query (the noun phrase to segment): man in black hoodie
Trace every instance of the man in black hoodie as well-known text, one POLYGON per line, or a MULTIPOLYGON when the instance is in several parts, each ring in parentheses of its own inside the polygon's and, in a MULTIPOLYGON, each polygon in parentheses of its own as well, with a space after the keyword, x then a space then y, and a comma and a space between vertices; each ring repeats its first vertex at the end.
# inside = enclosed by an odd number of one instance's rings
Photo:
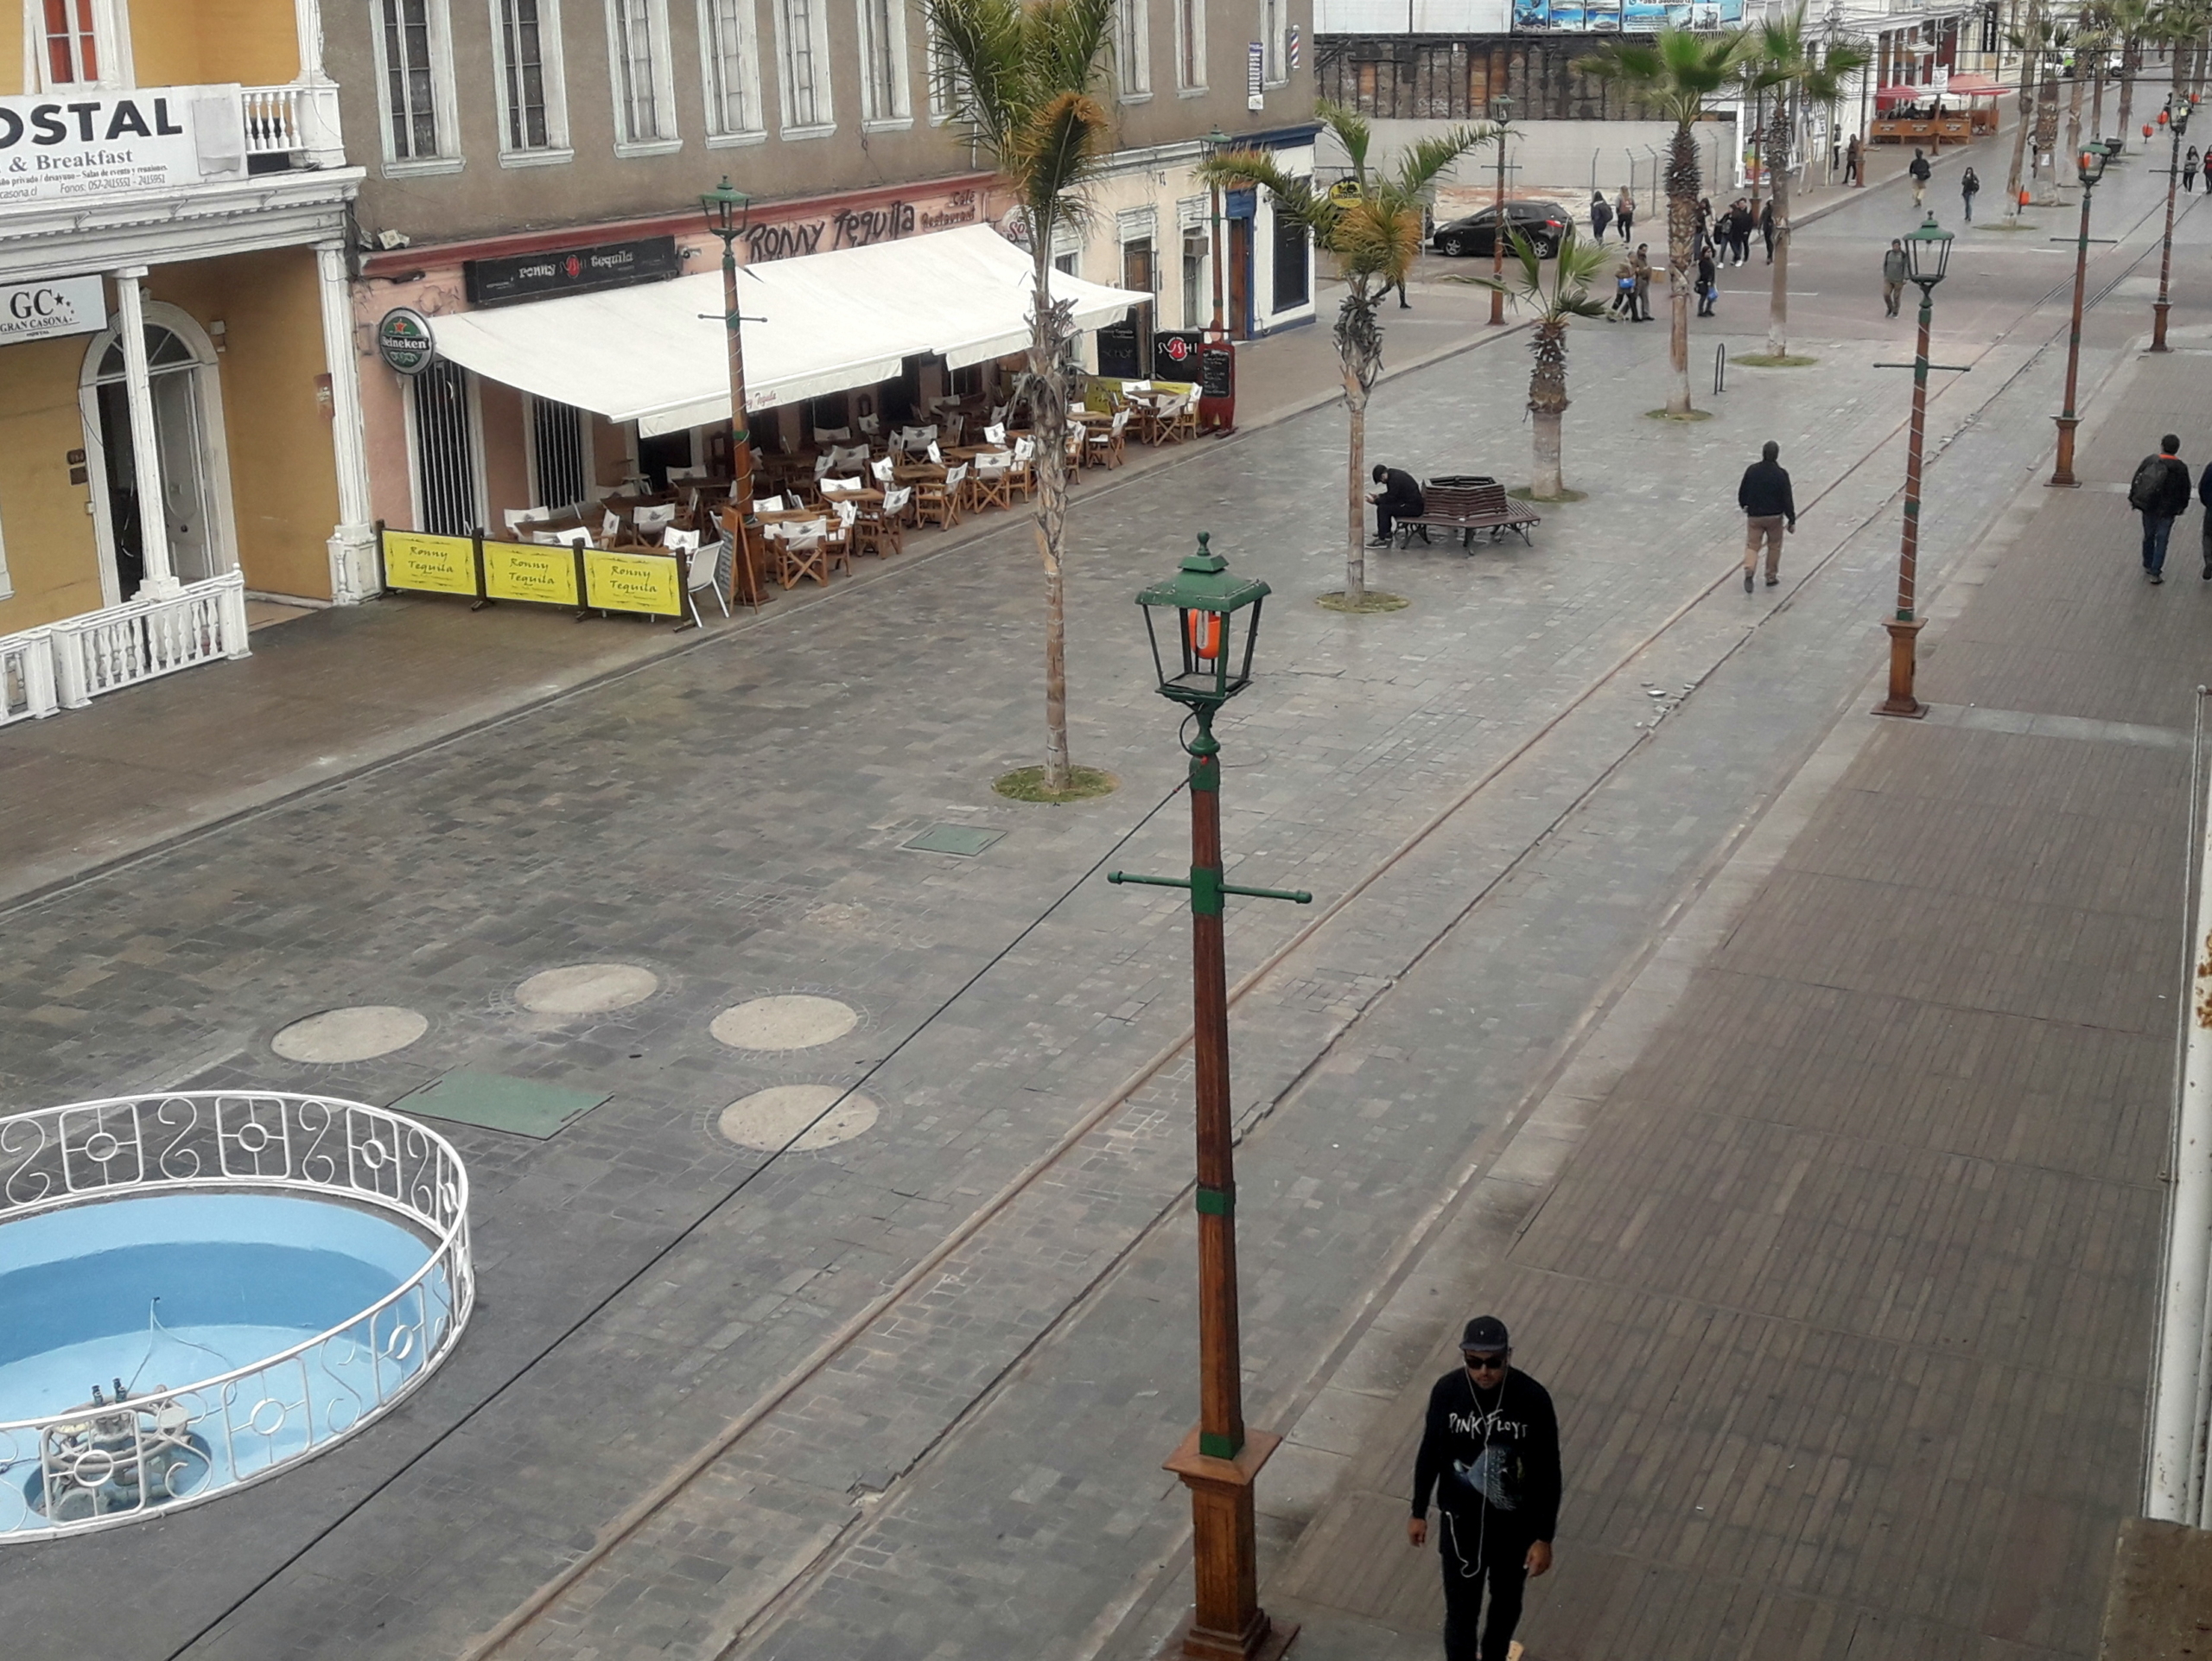
POLYGON ((1511 1368, 1508 1331, 1501 1320, 1485 1315, 1468 1323, 1460 1343, 1464 1365, 1441 1377, 1432 1391, 1415 1467, 1408 1540, 1415 1548, 1425 1544, 1432 1492, 1440 1511, 1440 1543, 1446 1612, 1444 1638, 1446 1661, 1507 1661, 1528 1576, 1548 1573, 1562 1487, 1556 1418, 1549 1395, 1540 1384, 1511 1368), (1478 1644, 1478 1620, 1487 1581, 1491 1613, 1478 1644))
POLYGON ((1772 440, 1763 444, 1761 460, 1749 467, 1739 483, 1738 504, 1746 515, 1746 544, 1743 580, 1745 593, 1754 592, 1754 577, 1763 542, 1766 549, 1765 583, 1770 587, 1778 583, 1778 568, 1785 531, 1794 533, 1796 515, 1789 474, 1778 464, 1779 445, 1772 440))
POLYGON ((2160 584, 2172 523, 2188 507, 2190 495, 2189 468, 2178 459, 2179 438, 2170 433, 2162 437, 2160 453, 2140 462, 2130 484, 2129 505, 2141 514, 2143 522, 2142 559, 2146 579, 2152 584, 2160 584))

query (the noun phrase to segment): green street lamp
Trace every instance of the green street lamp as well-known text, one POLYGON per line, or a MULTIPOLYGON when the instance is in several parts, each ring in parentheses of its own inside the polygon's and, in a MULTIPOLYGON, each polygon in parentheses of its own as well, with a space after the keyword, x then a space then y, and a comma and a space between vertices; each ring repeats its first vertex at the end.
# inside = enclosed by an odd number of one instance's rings
POLYGON ((1160 695, 1188 710, 1196 734, 1187 739, 1192 850, 1188 878, 1146 877, 1114 870, 1107 881, 1187 888, 1192 922, 1197 1229, 1199 1267, 1199 1423, 1166 1462, 1192 1493, 1195 1606, 1174 1644, 1180 1655, 1210 1660, 1276 1661, 1298 1632, 1295 1623, 1273 1623, 1258 1604, 1253 1483, 1281 1437, 1245 1426, 1242 1398, 1224 912, 1231 894, 1311 902, 1311 894, 1237 886, 1224 881, 1220 836, 1218 745, 1211 730, 1216 712, 1249 684, 1266 582, 1232 576, 1200 532, 1197 551, 1184 559, 1175 576, 1141 592, 1160 695))
POLYGON ((753 491, 753 455, 747 417, 740 306, 737 295, 734 243, 748 231, 752 201, 724 175, 718 188, 699 198, 709 232, 721 240, 731 408, 730 426, 733 511, 738 528, 732 544, 730 600, 759 608, 764 596, 744 524, 750 516, 753 491))
POLYGON ((2093 192, 2118 148, 2117 140, 2086 144, 2077 157, 2077 175, 2082 188, 2082 206, 2063 410, 2055 420, 2058 431, 2056 466, 2049 484, 2054 487, 2072 488, 2079 487, 2073 468, 2077 416, 2075 412, 2080 345, 2093 192))
POLYGON ((2154 306, 2154 332, 2150 351, 2163 353, 2170 350, 2167 341, 2170 281, 2177 181, 2181 169, 2181 142, 2189 124, 2195 103, 2194 98, 2176 105, 2170 112, 2162 111, 2158 121, 2170 128, 2171 147, 2158 293, 2154 306))
POLYGON ((1875 714, 1917 718, 1927 712, 1914 692, 1917 633, 1925 622, 1915 614, 1915 594, 1933 290, 1944 279, 1954 237, 1940 226, 1930 211, 1921 226, 1904 239, 1910 277, 1921 290, 1898 573, 1897 595, 1894 615, 1884 622, 1891 640, 1888 696, 1875 714))
POLYGON ((1497 94, 1490 99, 1490 115, 1497 130, 1497 160, 1492 232, 1493 259, 1490 326, 1501 326, 1504 323, 1503 272, 1503 260, 1506 245, 1507 224, 1504 202, 1507 169, 1507 140, 1515 102, 1509 94, 1497 94))

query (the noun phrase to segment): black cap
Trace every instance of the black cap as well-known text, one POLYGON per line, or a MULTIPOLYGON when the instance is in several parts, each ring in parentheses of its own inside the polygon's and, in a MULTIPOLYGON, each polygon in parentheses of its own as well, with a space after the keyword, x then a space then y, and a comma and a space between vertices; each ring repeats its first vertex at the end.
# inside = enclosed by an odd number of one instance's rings
POLYGON ((1503 1351, 1510 1346, 1508 1330, 1503 1322, 1494 1316, 1486 1315, 1471 1320, 1465 1327, 1461 1342, 1461 1350, 1487 1352, 1503 1351))

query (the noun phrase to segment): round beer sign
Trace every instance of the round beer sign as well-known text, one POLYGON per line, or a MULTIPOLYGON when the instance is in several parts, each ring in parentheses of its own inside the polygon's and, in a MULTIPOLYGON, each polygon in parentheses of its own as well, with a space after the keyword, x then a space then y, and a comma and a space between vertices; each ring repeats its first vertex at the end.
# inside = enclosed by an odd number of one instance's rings
POLYGON ((435 356, 435 342, 429 320, 415 309, 402 307, 388 311, 378 324, 376 339, 379 353, 389 366, 404 375, 418 374, 429 366, 435 356))

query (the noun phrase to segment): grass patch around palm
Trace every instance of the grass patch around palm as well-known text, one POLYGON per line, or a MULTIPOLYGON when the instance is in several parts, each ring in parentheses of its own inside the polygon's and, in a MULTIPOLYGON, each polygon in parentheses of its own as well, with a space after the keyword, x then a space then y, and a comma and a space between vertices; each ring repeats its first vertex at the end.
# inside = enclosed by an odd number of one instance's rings
POLYGON ((1662 421, 1690 423, 1707 421, 1713 418, 1713 411, 1694 410, 1681 414, 1663 409, 1645 411, 1647 418, 1662 421))
POLYGON ((1819 360, 1815 357, 1786 353, 1758 353, 1737 355, 1731 358, 1730 362, 1736 365, 1757 367, 1797 367, 1812 366, 1819 360))
POLYGON ((1071 766, 1067 788, 1058 792, 1048 789, 1045 784, 1046 770, 1043 767, 1029 767, 1007 773, 994 781, 993 789, 1001 796, 1018 801, 1049 805, 1060 805, 1103 797, 1119 788, 1119 777, 1106 770, 1071 766))
POLYGON ((1349 601, 1342 590, 1327 593, 1317 596, 1316 603, 1325 609, 1347 614, 1367 614, 1393 612, 1408 608, 1411 602, 1406 597, 1369 589, 1357 601, 1349 601))
POLYGON ((1569 487, 1556 494, 1540 494, 1532 486, 1510 494, 1523 500, 1545 504, 1561 504, 1577 502, 1586 500, 1586 493, 1569 487))

